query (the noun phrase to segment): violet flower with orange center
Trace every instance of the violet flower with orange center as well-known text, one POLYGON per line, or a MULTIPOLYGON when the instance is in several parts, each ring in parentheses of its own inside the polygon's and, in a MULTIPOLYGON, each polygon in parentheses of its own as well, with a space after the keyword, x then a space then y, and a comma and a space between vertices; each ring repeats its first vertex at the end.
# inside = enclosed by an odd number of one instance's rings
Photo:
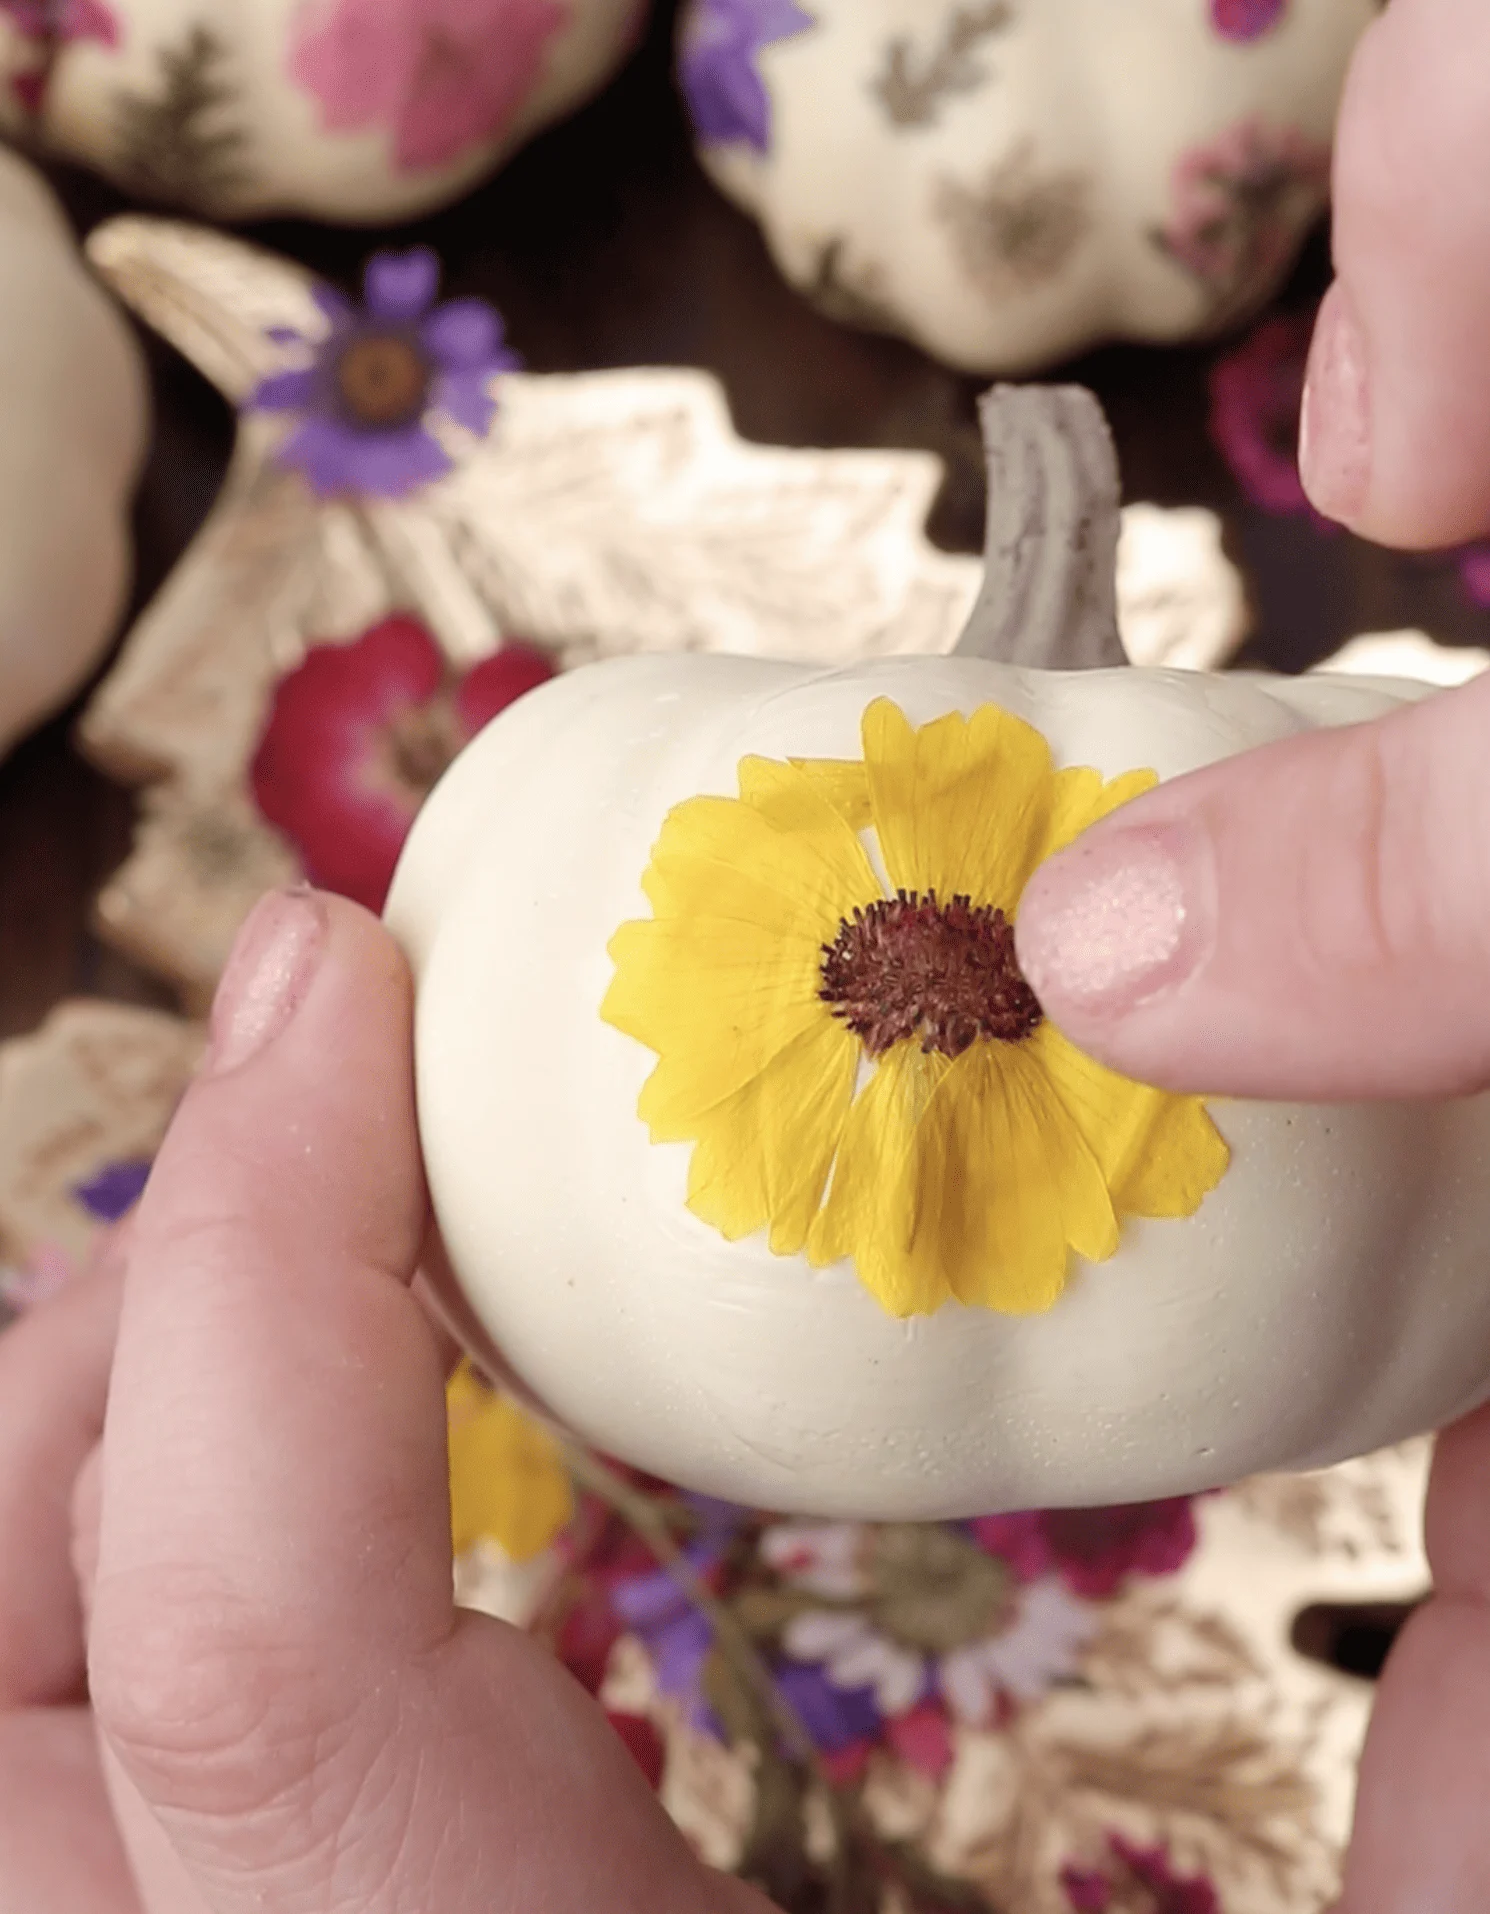
POLYGON ((323 283, 314 287, 314 299, 329 324, 326 334, 316 340, 283 328, 273 331, 277 343, 304 347, 309 363, 266 377, 246 400, 246 410, 298 415, 298 422, 277 451, 278 463, 299 470, 320 497, 346 493, 400 498, 454 470, 450 427, 484 439, 498 410, 490 385, 495 374, 518 367, 520 360, 506 345, 500 316, 481 299, 459 299, 435 305, 440 266, 434 252, 420 248, 404 253, 374 255, 364 271, 364 304, 358 308, 323 283))

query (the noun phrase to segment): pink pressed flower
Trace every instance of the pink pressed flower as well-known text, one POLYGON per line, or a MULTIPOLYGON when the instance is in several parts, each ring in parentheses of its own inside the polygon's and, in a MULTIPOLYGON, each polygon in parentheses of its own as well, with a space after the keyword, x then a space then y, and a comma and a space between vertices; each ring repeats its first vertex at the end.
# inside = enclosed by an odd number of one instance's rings
POLYGON ((1314 318, 1312 311, 1270 318, 1256 328, 1242 344, 1215 360, 1209 377, 1210 433, 1247 498, 1264 510, 1288 515, 1309 510, 1298 467, 1299 418, 1306 365, 1314 318))
POLYGON ((1110 1508, 1047 1511, 980 1518, 971 1525, 979 1545, 1005 1562, 1023 1583, 1055 1573, 1072 1593, 1090 1600, 1106 1600, 1133 1574, 1160 1576, 1176 1573, 1196 1546, 1197 1534, 1191 1499, 1182 1498, 1110 1508))
POLYGON ((501 139, 540 76, 548 41, 567 23, 566 11, 553 0, 320 0, 301 13, 288 59, 288 75, 320 101, 324 126, 332 132, 384 127, 392 133, 395 165, 404 172, 453 162, 471 147, 501 139))
POLYGON ((1293 127, 1277 127, 1253 117, 1234 124, 1208 145, 1188 150, 1177 161, 1172 178, 1172 211, 1165 227, 1154 237, 1165 252, 1215 293, 1227 295, 1266 279, 1285 259, 1303 220, 1318 208, 1328 183, 1330 150, 1293 127))
POLYGON ((1111 1857, 1106 1868, 1090 1868, 1068 1865, 1061 1871, 1061 1884, 1074 1914, 1117 1914, 1118 1910, 1141 1906, 1146 1914, 1221 1914, 1220 1902, 1212 1883, 1202 1875, 1186 1876, 1175 1873, 1164 1845, 1144 1849, 1116 1833, 1107 1838, 1111 1857), (1134 1890, 1142 1897, 1135 1903, 1134 1890))
POLYGON ((295 845, 311 880, 380 911, 404 840, 430 788, 463 745, 507 704, 554 674, 547 656, 527 646, 510 644, 457 679, 452 677, 432 637, 415 619, 396 615, 351 643, 318 645, 279 686, 249 774, 260 813, 295 845))
POLYGON ((1247 41, 1261 37, 1277 24, 1286 10, 1288 0, 1211 0, 1211 14, 1213 25, 1222 37, 1238 41, 1247 41))
POLYGON ((117 48, 121 39, 118 21, 102 0, 0 0, 0 13, 10 18, 18 32, 28 38, 58 43, 93 39, 110 48, 117 48))

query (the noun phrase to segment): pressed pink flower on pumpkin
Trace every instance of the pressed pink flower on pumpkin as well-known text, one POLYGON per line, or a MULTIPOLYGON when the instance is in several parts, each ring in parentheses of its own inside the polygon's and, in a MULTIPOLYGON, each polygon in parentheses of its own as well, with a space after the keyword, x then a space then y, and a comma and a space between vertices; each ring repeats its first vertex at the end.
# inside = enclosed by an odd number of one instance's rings
POLYGON ((1152 236, 1158 247, 1203 285, 1217 302, 1227 302, 1260 287, 1282 266, 1302 225, 1323 203, 1329 175, 1330 149, 1296 127, 1273 125, 1256 116, 1233 124, 1208 144, 1187 150, 1176 162, 1171 178, 1171 212, 1164 226, 1152 236))
POLYGON ((554 0, 313 0, 298 16, 287 62, 289 77, 319 100, 325 129, 335 132, 384 127, 392 134, 395 166, 404 172, 447 164, 474 146, 501 139, 540 76, 548 42, 567 22, 567 11, 554 0))
POLYGON ((395 616, 374 627, 353 643, 314 646, 298 669, 280 682, 249 774, 257 809, 296 846, 310 880, 381 911, 403 842, 428 792, 450 761, 471 737, 513 700, 554 674, 545 655, 525 645, 508 645, 458 678, 451 673, 430 634, 414 618, 395 616))

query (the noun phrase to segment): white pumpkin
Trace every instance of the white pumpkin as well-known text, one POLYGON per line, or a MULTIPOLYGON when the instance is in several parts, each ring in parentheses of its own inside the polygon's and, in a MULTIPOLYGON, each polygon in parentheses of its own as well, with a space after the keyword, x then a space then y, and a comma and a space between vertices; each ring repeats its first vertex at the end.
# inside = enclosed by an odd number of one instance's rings
POLYGON ((458 759, 416 822, 387 909, 417 973, 416 1056, 420 1126, 437 1220, 462 1293, 446 1297, 455 1324, 589 1442, 676 1482, 749 1504, 824 1515, 920 1520, 1030 1507, 1126 1502, 1199 1490, 1268 1469, 1321 1466, 1439 1424, 1490 1396, 1490 1293, 1481 1276, 1490 1216, 1490 1097, 1423 1106, 1287 1107, 1229 1102, 1210 1107, 1232 1159, 1191 1214, 1125 1219, 1115 1252, 1097 1263, 1070 1258, 1066 1287, 1043 1313, 1010 1314, 953 1300, 903 1319, 887 1312, 853 1264, 774 1253, 763 1231, 731 1241, 688 1208, 689 1142, 653 1142, 637 1108, 655 1052, 603 1017, 617 927, 652 913, 641 881, 667 814, 700 793, 734 798, 741 759, 857 759, 865 709, 887 697, 916 725, 993 705, 1036 728, 1059 767, 1175 775, 1308 727, 1357 721, 1427 692, 1423 685, 1327 674, 1299 680, 1130 668, 1053 671, 998 662, 990 654, 1094 665, 1120 656, 1110 599, 1116 474, 1084 394, 998 394, 985 410, 993 484, 984 591, 958 656, 872 660, 829 672, 755 659, 690 655, 619 660, 565 674, 504 712, 458 759))
POLYGON ((84 267, 53 198, 34 169, 0 148, 0 407, 5 423, 0 436, 0 750, 63 702, 86 677, 112 633, 130 571, 126 504, 145 441, 146 405, 142 368, 132 335, 84 267))
POLYGON ((758 218, 783 274, 836 315, 907 335, 956 367, 1010 374, 1050 364, 1109 336, 1166 341, 1219 328, 1267 296, 1326 200, 1330 141, 1347 59, 1378 0, 691 0, 682 20, 678 68, 705 167, 728 194, 758 218))
POLYGON ((455 199, 540 129, 579 105, 614 71, 636 40, 647 0, 207 0, 14 0, 0 11, 0 125, 62 156, 87 164, 132 193, 231 219, 293 212, 340 221, 377 223, 411 216, 455 199))

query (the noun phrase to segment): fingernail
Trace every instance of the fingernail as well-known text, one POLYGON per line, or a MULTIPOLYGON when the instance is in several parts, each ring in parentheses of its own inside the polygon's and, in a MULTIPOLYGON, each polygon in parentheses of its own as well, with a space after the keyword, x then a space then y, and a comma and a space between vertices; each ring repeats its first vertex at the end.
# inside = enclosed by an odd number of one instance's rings
POLYGON ((316 970, 325 941, 327 924, 323 903, 310 888, 270 892, 260 900, 242 926, 217 989, 211 1014, 205 1070, 208 1075, 222 1074, 248 1062, 282 1031, 297 1009, 316 970))
POLYGON ((1194 863, 1181 828, 1164 826, 1140 830, 1106 832, 1090 845, 1079 843, 1041 867, 1031 882, 1020 907, 1015 935, 1019 963, 1037 996, 1059 1022, 1062 1009, 1106 1017, 1119 1016, 1190 973, 1198 958, 1198 921, 1187 867, 1194 863))
POLYGON ((1360 515, 1368 499, 1371 459, 1370 405, 1365 338, 1350 293, 1336 280, 1321 303, 1311 346, 1300 415, 1299 466, 1304 488, 1316 510, 1327 517, 1347 524, 1360 515))

